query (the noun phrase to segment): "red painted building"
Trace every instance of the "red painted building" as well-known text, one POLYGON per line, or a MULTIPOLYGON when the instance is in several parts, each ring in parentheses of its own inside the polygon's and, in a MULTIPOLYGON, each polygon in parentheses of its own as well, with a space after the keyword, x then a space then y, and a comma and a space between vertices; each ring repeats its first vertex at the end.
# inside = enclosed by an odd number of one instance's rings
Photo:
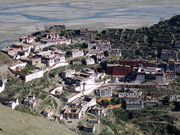
POLYGON ((118 64, 112 65, 113 64, 109 65, 109 63, 106 68, 106 74, 113 75, 121 76, 125 76, 131 73, 132 71, 132 70, 131 66, 130 66, 116 65, 118 64))
POLYGON ((138 66, 140 62, 139 60, 120 60, 119 63, 121 65, 127 65, 133 67, 134 66, 138 66))
POLYGON ((141 62, 138 60, 122 60, 118 61, 112 61, 107 64, 106 70, 106 74, 113 75, 125 76, 132 73, 132 70, 136 67, 138 67, 142 65, 142 66, 147 67, 156 67, 156 63, 141 62))
POLYGON ((141 64, 145 67, 157 67, 157 64, 155 63, 150 63, 146 62, 148 63, 143 63, 141 64))

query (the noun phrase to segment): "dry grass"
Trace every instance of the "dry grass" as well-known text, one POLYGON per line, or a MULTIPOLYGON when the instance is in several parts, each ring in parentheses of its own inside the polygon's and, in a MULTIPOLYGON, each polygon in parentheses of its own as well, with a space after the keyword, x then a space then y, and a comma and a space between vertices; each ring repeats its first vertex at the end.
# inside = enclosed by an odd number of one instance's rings
POLYGON ((0 65, 3 64, 12 63, 12 59, 7 55, 4 53, 0 51, 0 65))
POLYGON ((50 121, 44 118, 36 116, 34 116, 24 113, 13 110, 10 108, 0 105, 0 121, 1 119, 0 126, 0 134, 3 135, 73 135, 73 132, 68 129, 62 125, 60 125, 52 121, 50 121))

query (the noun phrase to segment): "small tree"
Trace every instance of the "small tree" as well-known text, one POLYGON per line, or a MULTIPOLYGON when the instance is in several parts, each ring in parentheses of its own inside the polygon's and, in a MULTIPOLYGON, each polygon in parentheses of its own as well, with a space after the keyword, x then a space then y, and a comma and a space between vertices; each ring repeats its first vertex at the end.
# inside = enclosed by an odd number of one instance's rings
POLYGON ((102 104, 106 106, 109 105, 110 105, 110 101, 106 99, 105 98, 102 102, 102 104))
POLYGON ((122 99, 118 98, 117 104, 122 104, 122 99))
POLYGON ((121 99, 117 97, 113 97, 111 100, 111 101, 113 105, 117 104, 121 104, 122 102, 122 100, 121 99))
POLYGON ((117 97, 113 97, 111 100, 112 104, 114 105, 118 103, 118 98, 117 97))

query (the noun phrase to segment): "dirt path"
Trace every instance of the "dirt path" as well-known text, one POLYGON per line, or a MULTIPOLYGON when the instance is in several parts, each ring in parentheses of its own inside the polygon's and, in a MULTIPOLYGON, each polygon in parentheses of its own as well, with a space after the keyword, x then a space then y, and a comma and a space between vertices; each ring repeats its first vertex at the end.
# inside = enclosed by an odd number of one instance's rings
POLYGON ((53 96, 50 97, 55 100, 57 104, 57 106, 55 114, 58 116, 59 116, 59 114, 60 108, 62 104, 59 99, 53 96))

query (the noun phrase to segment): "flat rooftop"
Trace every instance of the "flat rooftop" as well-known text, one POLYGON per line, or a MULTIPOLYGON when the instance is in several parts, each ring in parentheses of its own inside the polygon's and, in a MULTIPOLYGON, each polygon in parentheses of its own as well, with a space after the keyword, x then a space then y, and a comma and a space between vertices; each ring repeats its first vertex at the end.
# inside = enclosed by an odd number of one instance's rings
POLYGON ((79 114, 81 110, 80 108, 66 108, 64 112, 65 113, 67 113, 70 114, 68 113, 73 114, 79 114))

